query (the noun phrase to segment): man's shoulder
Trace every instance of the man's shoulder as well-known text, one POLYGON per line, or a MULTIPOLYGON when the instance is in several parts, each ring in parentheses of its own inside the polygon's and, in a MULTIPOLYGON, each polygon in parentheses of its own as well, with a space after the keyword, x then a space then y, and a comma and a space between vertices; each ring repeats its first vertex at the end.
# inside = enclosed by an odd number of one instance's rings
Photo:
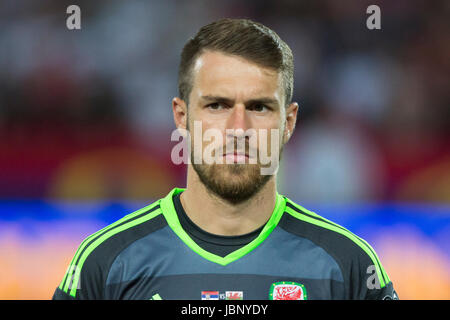
POLYGON ((116 255, 128 245, 133 242, 146 235, 159 229, 165 225, 165 221, 161 213, 160 202, 159 200, 134 212, 126 215, 122 218, 85 238, 79 247, 76 253, 78 263, 88 256, 100 256, 102 261, 106 257, 112 255, 116 255))
POLYGON ((325 244, 329 242, 338 246, 347 248, 345 250, 353 250, 365 252, 366 246, 365 241, 344 227, 312 211, 307 209, 288 198, 285 197, 286 201, 285 215, 282 227, 286 228, 293 233, 304 236, 315 242, 320 242, 321 244, 325 244))
POLYGON ((134 212, 127 215, 84 239, 81 245, 84 245, 92 250, 106 244, 111 241, 124 243, 128 240, 135 240, 144 235, 150 233, 164 224, 162 220, 160 202, 159 200, 134 212))
POLYGON ((79 285, 80 280, 87 277, 95 277, 100 283, 104 283, 111 265, 115 258, 125 249, 134 242, 145 236, 162 228, 167 224, 162 214, 160 204, 159 200, 145 207, 127 215, 113 223, 92 234, 84 239, 79 246, 59 287, 59 289, 68 294, 75 296, 76 290, 79 285))
POLYGON ((342 269, 343 273, 347 273, 351 270, 356 271, 357 268, 360 273, 366 273, 368 268, 372 266, 376 270, 382 284, 388 283, 389 279, 375 251, 369 243, 365 240, 344 227, 334 222, 327 219, 316 213, 305 208, 291 200, 285 197, 286 201, 285 215, 280 222, 280 227, 287 231, 300 237, 306 238, 322 248, 335 259, 342 269))

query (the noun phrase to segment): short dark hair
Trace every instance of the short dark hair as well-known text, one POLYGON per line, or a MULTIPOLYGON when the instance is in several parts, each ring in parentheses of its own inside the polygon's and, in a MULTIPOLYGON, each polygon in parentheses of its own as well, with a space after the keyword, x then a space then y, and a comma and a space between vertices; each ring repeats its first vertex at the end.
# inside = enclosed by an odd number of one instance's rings
POLYGON ((189 39, 182 50, 178 78, 178 88, 180 98, 189 103, 189 98, 192 88, 192 72, 193 66, 197 58, 206 50, 217 51, 242 57, 261 66, 271 68, 282 73, 283 83, 285 91, 285 102, 287 106, 292 101, 293 87, 293 75, 294 69, 292 52, 288 45, 272 30, 262 24, 246 19, 233 19, 225 18, 203 26, 194 37, 189 39))

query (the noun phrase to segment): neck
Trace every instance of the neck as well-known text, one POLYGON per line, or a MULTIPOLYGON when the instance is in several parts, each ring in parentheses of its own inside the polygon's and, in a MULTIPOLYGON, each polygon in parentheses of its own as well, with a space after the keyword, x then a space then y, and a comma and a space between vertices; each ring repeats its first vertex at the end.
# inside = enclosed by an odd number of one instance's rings
POLYGON ((276 175, 272 176, 270 180, 251 198, 239 204, 232 204, 226 201, 217 195, 208 190, 200 180, 194 169, 189 164, 188 168, 187 183, 186 190, 182 193, 180 199, 184 209, 191 220, 202 229, 213 234, 231 236, 245 234, 253 231, 265 224, 270 217, 274 209, 276 201, 276 175))

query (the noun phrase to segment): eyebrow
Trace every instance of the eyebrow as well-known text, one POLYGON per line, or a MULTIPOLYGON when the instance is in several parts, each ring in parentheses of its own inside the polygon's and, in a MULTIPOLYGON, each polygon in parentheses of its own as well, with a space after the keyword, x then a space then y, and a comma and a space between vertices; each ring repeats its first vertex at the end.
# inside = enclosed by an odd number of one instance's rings
MULTIPOLYGON (((278 101, 275 99, 268 97, 263 97, 259 98, 252 99, 245 101, 245 105, 249 105, 257 103, 269 104, 278 105, 278 101)), ((206 95, 201 97, 202 100, 210 101, 229 102, 227 103, 234 102, 234 100, 224 97, 220 96, 216 96, 206 95)))

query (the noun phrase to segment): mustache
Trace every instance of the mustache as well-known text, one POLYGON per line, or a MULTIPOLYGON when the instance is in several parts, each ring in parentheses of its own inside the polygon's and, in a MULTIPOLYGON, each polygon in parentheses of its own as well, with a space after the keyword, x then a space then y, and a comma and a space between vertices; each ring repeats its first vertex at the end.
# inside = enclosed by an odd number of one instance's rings
POLYGON ((248 157, 257 155, 259 150, 257 147, 253 147, 248 140, 248 139, 237 141, 239 140, 235 139, 234 140, 224 145, 220 146, 215 150, 216 154, 224 156, 224 155, 229 154, 239 154, 244 155, 248 157))

